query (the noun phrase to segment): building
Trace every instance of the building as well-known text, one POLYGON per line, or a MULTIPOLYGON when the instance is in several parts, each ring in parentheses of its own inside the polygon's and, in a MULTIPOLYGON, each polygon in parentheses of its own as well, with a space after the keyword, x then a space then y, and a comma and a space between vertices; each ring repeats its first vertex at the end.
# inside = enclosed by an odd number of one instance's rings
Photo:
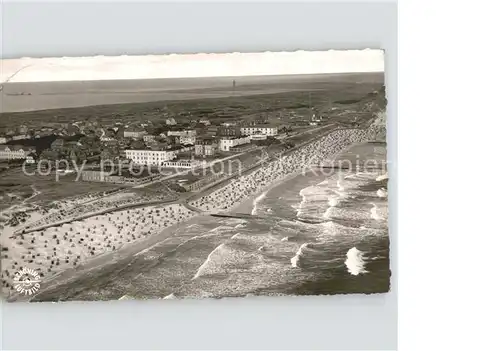
POLYGON ((20 135, 24 135, 28 133, 28 127, 26 125, 22 125, 18 127, 17 130, 20 135))
POLYGON ((250 143, 251 140, 249 135, 245 137, 224 137, 220 139, 219 148, 222 151, 231 151, 231 149, 239 145, 250 143))
POLYGON ((30 152, 27 156, 26 154, 26 160, 25 162, 29 164, 34 164, 36 161, 36 156, 34 152, 30 152))
POLYGON ((35 152, 35 148, 34 147, 30 147, 17 145, 7 145, 0 147, 0 160, 17 160, 26 159, 28 155, 30 155, 35 152))
POLYGON ((207 118, 203 118, 199 120, 199 123, 203 124, 207 126, 209 126, 211 123, 209 119, 207 118))
POLYGON ((212 126, 207 126, 204 130, 204 134, 208 136, 215 137, 218 133, 219 127, 214 125, 210 125, 212 126))
POLYGON ((144 143, 145 142, 151 142, 155 141, 155 136, 153 135, 149 135, 147 134, 143 136, 144 143))
POLYGON ((107 172, 101 171, 86 170, 81 172, 81 177, 82 181, 97 182, 121 183, 123 182, 123 177, 118 175, 111 175, 107 172))
POLYGON ((166 125, 176 125, 177 123, 175 119, 173 118, 167 118, 166 121, 166 125))
POLYGON ((168 131, 167 136, 177 136, 179 137, 184 136, 188 137, 189 136, 196 136, 196 131, 194 130, 179 130, 177 131, 168 131))
POLYGON ((124 137, 127 138, 141 138, 145 135, 147 134, 146 131, 138 127, 131 127, 124 130, 124 137))
POLYGON ((198 160, 190 159, 180 159, 178 160, 165 162, 163 166, 166 167, 180 168, 184 168, 188 169, 195 168, 202 165, 204 162, 198 160))
POLYGON ((21 140, 28 139, 29 137, 28 135, 24 134, 18 134, 20 135, 16 135, 12 136, 12 139, 15 140, 21 140))
POLYGON ((177 157, 180 155, 189 155, 194 151, 195 147, 194 145, 174 145, 168 147, 168 151, 173 151, 177 157))
POLYGON ((187 136, 183 135, 179 137, 179 143, 183 145, 194 145, 196 141, 196 135, 191 135, 187 136))
POLYGON ((241 130, 241 134, 246 135, 262 134, 268 136, 274 136, 278 134, 278 129, 276 126, 266 125, 257 125, 253 126, 249 126, 243 127, 239 130, 241 130))
POLYGON ((133 162, 133 163, 143 165, 150 165, 161 166, 163 163, 174 159, 176 155, 176 152, 171 150, 168 151, 164 150, 125 150, 125 157, 133 162))
POLYGON ((0 136, 0 144, 4 144, 11 140, 12 140, 11 137, 6 136, 2 136, 1 138, 0 136))
POLYGON ((216 133, 220 136, 239 137, 241 134, 241 129, 235 126, 223 126, 225 125, 218 127, 218 132, 216 133))
POLYGON ((218 148, 218 143, 217 139, 200 139, 202 140, 197 140, 195 146, 195 155, 200 156, 211 156, 215 155, 218 148))
POLYGON ((253 134, 249 136, 252 141, 258 141, 265 140, 267 139, 267 135, 263 134, 253 134))

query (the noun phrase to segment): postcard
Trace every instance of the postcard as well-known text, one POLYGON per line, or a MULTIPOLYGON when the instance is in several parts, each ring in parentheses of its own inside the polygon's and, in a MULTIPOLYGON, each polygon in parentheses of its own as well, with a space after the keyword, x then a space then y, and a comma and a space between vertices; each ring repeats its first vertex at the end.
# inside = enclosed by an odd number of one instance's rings
POLYGON ((261 296, 357 294, 384 293, 390 290, 386 105, 383 50, 345 50, 146 56, 31 58, 1 60, 0 153, 0 228, 2 296, 8 301, 43 301, 210 298, 261 296))

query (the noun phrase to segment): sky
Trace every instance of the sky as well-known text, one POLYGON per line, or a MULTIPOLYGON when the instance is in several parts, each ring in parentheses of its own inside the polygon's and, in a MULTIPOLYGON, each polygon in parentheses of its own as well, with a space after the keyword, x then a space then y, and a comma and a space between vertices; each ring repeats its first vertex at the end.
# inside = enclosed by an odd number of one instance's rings
POLYGON ((384 72, 384 54, 382 50, 365 49, 361 50, 300 51, 292 52, 237 53, 221 54, 182 54, 131 56, 105 56, 83 57, 37 58, 5 59, 0 61, 0 82, 29 82, 99 80, 207 77, 270 75, 360 72, 384 72))

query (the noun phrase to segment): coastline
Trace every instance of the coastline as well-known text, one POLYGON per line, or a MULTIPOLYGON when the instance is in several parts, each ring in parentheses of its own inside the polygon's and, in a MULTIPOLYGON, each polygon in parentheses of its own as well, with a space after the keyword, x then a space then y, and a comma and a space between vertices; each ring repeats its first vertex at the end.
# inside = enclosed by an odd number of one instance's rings
MULTIPOLYGON (((75 268, 70 268, 57 273, 45 281, 46 286, 41 293, 28 297, 15 294, 9 297, 6 301, 30 301, 41 295, 53 291, 66 284, 70 284, 80 278, 84 275, 96 270, 112 264, 124 264, 128 261, 133 260, 134 256, 139 253, 148 251, 158 244, 174 237, 172 233, 179 227, 206 214, 195 213, 195 214, 152 235, 124 245, 115 251, 107 252, 81 263, 81 265, 75 268)), ((260 188, 254 193, 231 206, 225 210, 241 212, 250 214, 252 210, 255 199, 267 191, 301 174, 301 171, 291 173, 260 188)), ((357 138, 344 147, 332 153, 332 158, 337 156, 354 145, 360 143, 357 138)), ((361 138, 367 138, 362 143, 370 142, 370 137, 366 134, 361 138)), ((318 136, 320 138, 338 131, 332 130, 325 135, 318 136)), ((365 132, 369 132, 370 128, 358 130, 365 132)), ((261 165, 255 169, 259 169, 261 165)))
POLYGON ((63 285, 72 283, 80 278, 84 275, 108 265, 115 264, 129 260, 142 251, 147 251, 160 243, 172 238, 171 232, 190 221, 204 215, 199 213, 183 221, 167 227, 155 234, 124 245, 115 251, 107 252, 88 260, 75 268, 70 268, 57 273, 43 282, 45 289, 39 293, 32 296, 28 296, 17 294, 12 295, 6 299, 9 302, 14 301, 18 302, 26 301, 30 301, 42 294, 47 293, 63 285))
POLYGON ((264 193, 269 191, 278 186, 296 177, 302 173, 298 172, 297 173, 293 173, 280 180, 277 180, 269 184, 247 198, 238 204, 228 209, 234 212, 242 213, 247 214, 251 214, 254 206, 254 201, 260 196, 264 193))
MULTIPOLYGON (((7 302, 16 301, 31 301, 41 294, 50 292, 65 284, 70 284, 80 278, 84 275, 108 265, 115 264, 129 260, 140 253, 149 251, 163 242, 172 238, 171 233, 181 226, 185 225, 191 221, 210 214, 199 213, 181 222, 165 228, 154 235, 125 245, 115 251, 105 253, 89 260, 78 267, 64 270, 56 274, 45 281, 48 286, 40 293, 32 296, 16 295, 7 298, 7 302)), ((301 174, 299 173, 294 173, 282 179, 272 182, 241 202, 228 209, 237 212, 246 213, 250 214, 252 210, 254 200, 263 193, 301 174)))

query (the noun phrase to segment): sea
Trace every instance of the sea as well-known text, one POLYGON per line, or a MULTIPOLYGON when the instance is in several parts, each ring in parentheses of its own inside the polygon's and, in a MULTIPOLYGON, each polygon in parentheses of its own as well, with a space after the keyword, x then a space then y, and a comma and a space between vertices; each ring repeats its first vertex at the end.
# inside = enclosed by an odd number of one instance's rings
MULTIPOLYGON (((379 166, 348 171, 333 169, 312 170, 287 179, 247 200, 230 212, 236 217, 223 218, 208 216, 197 217, 175 228, 159 243, 133 255, 127 260, 108 265, 74 282, 48 294, 42 294, 37 300, 53 300, 169 299, 211 297, 215 298, 260 295, 314 295, 360 293, 382 293, 390 290, 390 275, 387 190, 388 180, 386 169, 379 166), (240 212, 253 215, 238 219, 240 212)), ((349 151, 351 156, 360 154, 381 160, 385 159, 385 145, 371 144, 357 145, 349 151)))

